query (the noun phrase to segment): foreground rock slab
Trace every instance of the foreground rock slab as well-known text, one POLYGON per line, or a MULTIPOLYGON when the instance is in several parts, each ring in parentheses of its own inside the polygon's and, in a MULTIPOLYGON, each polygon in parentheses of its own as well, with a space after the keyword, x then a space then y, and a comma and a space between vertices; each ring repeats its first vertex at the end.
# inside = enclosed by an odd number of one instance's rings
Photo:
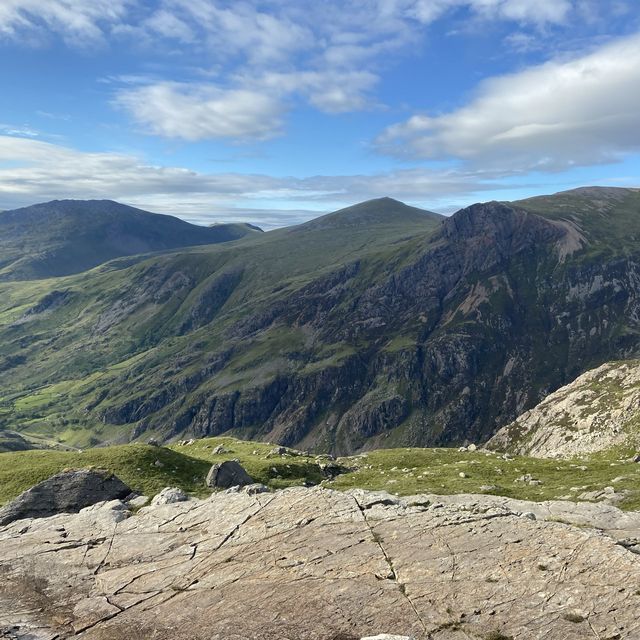
POLYGON ((118 501, 93 506, 77 514, 17 522, 0 529, 0 637, 35 640, 77 638, 87 640, 357 640, 368 637, 456 640, 503 638, 547 640, 640 639, 640 558, 616 538, 640 530, 640 514, 625 514, 608 505, 536 504, 482 496, 418 496, 402 499, 382 493, 361 492, 342 493, 320 488, 295 488, 272 493, 216 493, 212 498, 145 507, 131 517, 118 501), (554 521, 558 513, 576 517, 575 524, 554 521))

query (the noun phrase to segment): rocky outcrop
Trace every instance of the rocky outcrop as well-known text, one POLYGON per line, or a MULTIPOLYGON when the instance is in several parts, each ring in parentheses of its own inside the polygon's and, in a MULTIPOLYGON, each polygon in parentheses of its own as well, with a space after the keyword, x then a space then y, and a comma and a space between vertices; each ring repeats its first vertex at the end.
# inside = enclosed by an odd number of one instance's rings
POLYGON ((242 487, 248 485, 252 485, 254 481, 237 461, 232 460, 214 464, 209 471, 206 477, 206 486, 213 488, 222 488, 227 489, 235 486, 242 487))
POLYGON ((43 518, 61 513, 74 513, 99 502, 122 499, 131 494, 131 489, 115 476, 106 471, 96 470, 73 470, 59 473, 29 489, 0 510, 0 526, 25 518, 43 518))
POLYGON ((545 400, 499 431, 486 445, 489 449, 539 457, 566 458, 602 451, 618 446, 637 447, 640 442, 640 361, 607 363, 578 377, 574 382, 549 395, 545 400))
POLYGON ((640 556, 630 550, 629 541, 640 529, 640 513, 623 513, 611 506, 557 502, 537 504, 487 496, 416 496, 400 499, 390 494, 294 488, 270 494, 216 493, 211 498, 144 508, 130 518, 120 502, 91 507, 77 514, 22 521, 0 529, 0 637, 41 639, 124 640, 149 637, 158 640, 283 640, 357 640, 368 637, 438 640, 497 638, 582 640, 587 637, 632 640, 640 636, 637 614, 640 556))

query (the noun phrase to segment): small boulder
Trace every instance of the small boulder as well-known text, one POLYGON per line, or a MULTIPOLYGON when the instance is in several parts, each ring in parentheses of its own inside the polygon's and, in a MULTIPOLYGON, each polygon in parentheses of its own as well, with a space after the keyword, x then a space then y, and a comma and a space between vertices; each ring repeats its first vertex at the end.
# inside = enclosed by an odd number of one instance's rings
POLYGON ((270 489, 266 485, 259 483, 256 483, 244 486, 242 490, 243 492, 249 495, 253 495, 270 492, 270 489))
POLYGON ((140 508, 145 506, 149 501, 149 497, 144 495, 137 495, 127 499, 127 503, 130 507, 135 508, 140 508))
POLYGON ((62 513, 77 513, 82 509, 100 502, 124 499, 131 494, 131 489, 113 474, 104 470, 69 470, 55 475, 24 492, 13 501, 0 510, 0 527, 17 520, 28 518, 42 518, 62 513))
POLYGON ((207 475, 206 480, 206 486, 213 488, 220 488, 227 489, 234 486, 244 486, 254 484, 254 480, 249 476, 239 462, 235 461, 227 461, 213 465, 207 475))
POLYGON ((187 494, 179 488, 175 487, 166 487, 152 499, 151 506, 157 506, 170 504, 187 501, 189 498, 187 494))
POLYGON ((231 452, 222 445, 220 444, 213 449, 212 452, 213 455, 219 455, 231 452))

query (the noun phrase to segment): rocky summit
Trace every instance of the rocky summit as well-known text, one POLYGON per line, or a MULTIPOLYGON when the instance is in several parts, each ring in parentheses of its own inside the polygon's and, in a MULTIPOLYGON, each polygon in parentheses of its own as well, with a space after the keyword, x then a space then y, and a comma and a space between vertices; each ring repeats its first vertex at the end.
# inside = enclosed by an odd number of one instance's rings
POLYGON ((129 640, 136 637, 168 640, 358 640, 362 638, 527 640, 637 639, 640 635, 640 557, 637 553, 640 513, 624 513, 612 506, 565 502, 532 503, 491 496, 451 496, 420 495, 402 499, 386 493, 297 488, 251 495, 238 488, 201 499, 144 507, 134 514, 119 500, 96 504, 77 513, 17 521, 0 529, 0 637, 24 640, 129 640))

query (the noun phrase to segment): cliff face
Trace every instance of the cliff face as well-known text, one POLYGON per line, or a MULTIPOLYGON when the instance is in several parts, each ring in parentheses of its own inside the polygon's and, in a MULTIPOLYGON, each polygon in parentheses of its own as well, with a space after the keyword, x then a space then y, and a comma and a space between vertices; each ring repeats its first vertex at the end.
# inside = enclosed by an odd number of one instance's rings
MULTIPOLYGON (((232 325, 226 333, 231 344, 250 342, 263 333, 296 330, 313 337, 312 345, 288 356, 287 366, 265 381, 226 392, 199 392, 197 383, 189 401, 172 422, 169 434, 216 435, 230 430, 291 445, 327 448, 338 453, 387 444, 443 445, 485 440, 552 390, 577 376, 586 366, 613 357, 624 357, 636 349, 634 333, 639 315, 638 263, 631 257, 608 261, 571 260, 580 247, 579 231, 570 224, 561 224, 512 207, 490 202, 461 211, 446 222, 402 268, 374 274, 359 260, 323 277, 232 325), (322 360, 317 355, 318 345, 354 345, 353 352, 322 360)), ((160 409, 182 396, 183 389, 157 394, 146 412, 129 413, 126 406, 116 409, 119 423, 143 419, 144 428, 158 429, 166 419, 160 409)))
POLYGON ((16 384, 48 389, 15 406, 8 427, 23 419, 70 420, 99 441, 153 436, 163 438, 232 434, 343 454, 379 446, 442 445, 483 442, 556 389, 603 362, 637 356, 640 318, 640 246, 635 242, 640 196, 634 192, 621 197, 617 192, 606 208, 600 199, 593 210, 583 196, 560 196, 558 212, 553 198, 521 206, 494 202, 470 207, 443 221, 416 214, 388 223, 388 209, 367 228, 362 207, 358 209, 358 225, 349 225, 349 211, 329 216, 331 224, 317 224, 281 231, 240 247, 161 257, 66 283, 64 299, 43 314, 35 298, 0 336, 11 347, 4 369, 7 389, 16 384), (75 381, 58 394, 55 377, 75 381))

